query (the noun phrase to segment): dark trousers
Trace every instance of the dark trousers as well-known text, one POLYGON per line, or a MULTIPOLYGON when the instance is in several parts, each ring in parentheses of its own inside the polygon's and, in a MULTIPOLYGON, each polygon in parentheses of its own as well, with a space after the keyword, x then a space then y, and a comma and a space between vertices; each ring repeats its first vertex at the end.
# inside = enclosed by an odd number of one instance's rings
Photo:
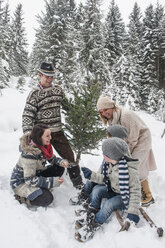
POLYGON ((51 143, 52 144, 54 148, 58 153, 61 157, 61 158, 66 159, 70 162, 75 162, 74 158, 74 154, 66 137, 67 136, 65 136, 63 131, 58 131, 60 132, 52 132, 51 135, 52 136, 51 143))
MULTIPOLYGON (((70 162, 75 163, 74 156, 74 154, 66 137, 63 131, 58 131, 60 132, 52 132, 51 135, 52 136, 51 143, 52 144, 54 148, 58 153, 61 157, 61 158, 66 159, 70 162)), ((74 187, 79 187, 79 185, 82 185, 82 178, 80 174, 80 170, 79 165, 77 165, 67 169, 69 176, 72 182, 74 187)))
MULTIPOLYGON (((50 205, 53 200, 53 196, 51 192, 47 189, 43 189, 42 187, 42 193, 43 191, 42 195, 38 196, 37 198, 32 201, 30 201, 30 204, 33 206, 41 206, 45 207, 49 205, 50 205)), ((38 176, 47 177, 61 177, 63 174, 65 169, 63 169, 65 168, 60 166, 55 165, 48 167, 48 168, 40 173, 39 174, 38 176)))

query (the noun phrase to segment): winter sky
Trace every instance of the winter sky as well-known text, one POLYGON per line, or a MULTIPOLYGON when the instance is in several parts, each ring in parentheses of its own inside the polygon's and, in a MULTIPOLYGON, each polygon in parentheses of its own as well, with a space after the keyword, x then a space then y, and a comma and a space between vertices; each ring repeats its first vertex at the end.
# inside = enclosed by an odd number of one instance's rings
MULTIPOLYGON (((32 0, 34 1, 28 0, 30 1, 24 0, 6 0, 6 2, 8 1, 12 13, 15 9, 18 3, 22 3, 23 7, 25 21, 27 36, 28 41, 29 45, 29 49, 31 49, 33 43, 35 38, 35 32, 34 28, 36 28, 38 24, 36 20, 36 15, 41 13, 41 11, 44 11, 45 1, 43 0, 32 0)), ((120 10, 123 19, 126 25, 128 21, 128 17, 132 10, 135 2, 136 1, 140 7, 142 12, 147 8, 151 2, 155 7, 157 1, 164 6, 165 6, 165 4, 164 0, 115 0, 115 2, 118 6, 120 10)), ((103 13, 106 13, 108 9, 109 3, 110 5, 111 0, 102 0, 102 7, 103 13)), ((76 0, 74 1, 78 3, 81 2, 85 3, 87 1, 85 0, 76 0)))

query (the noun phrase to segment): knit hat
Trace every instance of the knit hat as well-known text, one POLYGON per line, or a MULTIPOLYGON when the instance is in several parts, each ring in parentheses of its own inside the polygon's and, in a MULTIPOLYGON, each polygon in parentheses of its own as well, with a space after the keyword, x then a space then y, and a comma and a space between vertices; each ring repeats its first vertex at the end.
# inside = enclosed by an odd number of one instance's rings
POLYGON ((52 64, 50 63, 43 62, 38 70, 38 72, 42 73, 43 75, 50 76, 54 76, 55 71, 52 64))
POLYGON ((128 154, 129 152, 129 148, 127 144, 124 140, 117 137, 112 137, 114 138, 110 138, 105 140, 104 141, 102 145, 102 150, 104 155, 113 160, 119 161, 121 157, 128 154))
POLYGON ((113 125, 108 127, 107 128, 107 132, 113 137, 117 137, 123 139, 127 138, 128 136, 128 130, 124 127, 121 125, 113 125))
POLYGON ((97 106, 98 112, 100 109, 113 108, 114 108, 115 104, 113 100, 108 96, 107 95, 104 95, 100 96, 97 102, 97 106))

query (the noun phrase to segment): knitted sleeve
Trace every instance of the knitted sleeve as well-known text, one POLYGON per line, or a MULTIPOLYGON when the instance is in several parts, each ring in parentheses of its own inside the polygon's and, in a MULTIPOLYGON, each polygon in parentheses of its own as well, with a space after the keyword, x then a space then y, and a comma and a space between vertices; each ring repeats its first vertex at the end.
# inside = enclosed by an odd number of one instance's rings
POLYGON ((54 184, 54 178, 52 177, 48 177, 36 176, 36 160, 28 159, 25 158, 24 160, 25 160, 23 164, 23 169, 24 179, 26 184, 32 187, 41 187, 49 189, 54 187, 53 182, 54 184))
POLYGON ((23 113, 22 120, 22 125, 23 131, 24 133, 29 132, 31 131, 34 125, 34 123, 37 111, 37 101, 36 92, 38 91, 33 91, 28 95, 25 106, 23 113))
POLYGON ((134 214, 138 215, 139 214, 139 210, 141 197, 141 188, 140 183, 138 170, 139 162, 137 161, 135 162, 128 162, 129 180, 129 192, 130 190, 129 202, 128 213, 134 214))
POLYGON ((98 184, 102 184, 100 185, 105 184, 103 180, 104 178, 103 174, 94 172, 92 170, 92 172, 91 176, 90 181, 97 183, 98 184))

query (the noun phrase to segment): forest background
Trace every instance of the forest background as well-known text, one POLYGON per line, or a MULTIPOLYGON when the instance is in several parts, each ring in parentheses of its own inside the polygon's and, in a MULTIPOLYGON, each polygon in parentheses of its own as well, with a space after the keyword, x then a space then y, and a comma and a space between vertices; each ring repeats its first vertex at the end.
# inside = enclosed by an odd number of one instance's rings
POLYGON ((76 4, 74 0, 45 0, 45 7, 41 13, 37 17, 38 27, 35 31, 35 40, 32 49, 29 55, 27 36, 25 26, 23 8, 22 3, 18 4, 12 16, 10 13, 10 7, 8 1, 0 0, 0 83, 1 95, 4 88, 10 87, 9 83, 12 78, 16 78, 18 90, 24 92, 25 78, 30 76, 29 87, 33 87, 37 80, 37 71, 42 61, 52 62, 56 69, 55 82, 62 86, 66 93, 71 93, 73 89, 77 89, 77 94, 80 89, 85 86, 88 90, 94 85, 98 85, 98 93, 107 93, 120 105, 129 105, 132 110, 144 110, 151 114, 156 115, 159 119, 164 121, 165 95, 165 18, 164 7, 158 1, 155 7, 151 4, 146 8, 143 15, 136 1, 129 16, 129 20, 127 25, 123 22, 120 10, 114 0, 110 1, 109 7, 106 16, 103 16, 101 9, 102 0, 88 0, 83 3, 76 4))

